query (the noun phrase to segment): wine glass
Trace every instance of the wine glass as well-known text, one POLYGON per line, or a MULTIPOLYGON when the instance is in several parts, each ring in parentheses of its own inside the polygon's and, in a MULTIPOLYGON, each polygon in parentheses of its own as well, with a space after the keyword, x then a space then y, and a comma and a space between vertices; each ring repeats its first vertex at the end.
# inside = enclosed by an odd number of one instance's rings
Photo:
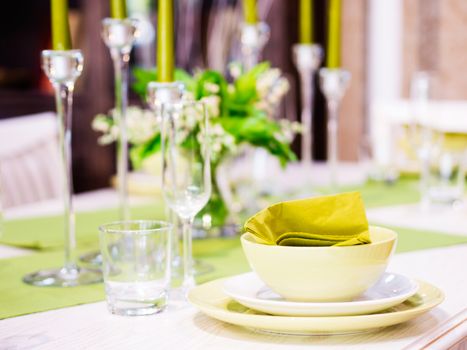
POLYGON ((192 252, 192 232, 194 216, 207 204, 211 194, 210 145, 208 137, 208 117, 204 103, 196 101, 182 101, 182 102, 163 104, 162 109, 162 126, 161 139, 163 160, 162 187, 165 200, 168 205, 178 216, 182 222, 183 254, 183 276, 182 289, 187 290, 195 285, 192 252))

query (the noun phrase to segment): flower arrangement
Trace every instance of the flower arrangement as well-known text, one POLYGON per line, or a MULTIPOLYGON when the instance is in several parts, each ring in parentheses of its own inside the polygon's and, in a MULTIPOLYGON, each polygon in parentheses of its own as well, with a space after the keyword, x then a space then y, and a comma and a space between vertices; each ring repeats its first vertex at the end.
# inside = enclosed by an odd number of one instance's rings
MULTIPOLYGON (((175 80, 184 83, 186 91, 183 99, 200 100, 205 101, 210 119, 209 137, 211 149, 211 168, 213 172, 213 193, 210 201, 204 211, 210 213, 213 218, 212 225, 219 226, 224 225, 229 213, 228 208, 223 199, 217 184, 216 169, 227 157, 236 154, 240 145, 245 144, 263 148, 279 159, 282 165, 297 158, 289 146, 295 134, 300 131, 300 124, 283 119, 276 121, 272 116, 289 88, 288 81, 282 76, 279 69, 273 68, 266 62, 259 64, 249 71, 244 71, 240 64, 233 63, 229 67, 230 83, 222 73, 211 70, 200 71, 191 76, 183 70, 175 70, 175 80)), ((131 147, 130 156, 133 167, 138 168, 142 165, 143 161, 160 151, 160 117, 150 111, 135 107, 129 107, 126 116, 128 136, 131 147)), ((99 142, 104 145, 114 142, 118 136, 118 127, 113 117, 100 114, 95 117, 92 125, 93 129, 102 133, 99 142)), ((145 101, 147 84, 157 78, 157 70, 147 70, 138 68, 133 71, 135 79, 132 89, 145 101)), ((183 130, 187 135, 192 132, 196 132, 196 120, 187 120, 183 130)))

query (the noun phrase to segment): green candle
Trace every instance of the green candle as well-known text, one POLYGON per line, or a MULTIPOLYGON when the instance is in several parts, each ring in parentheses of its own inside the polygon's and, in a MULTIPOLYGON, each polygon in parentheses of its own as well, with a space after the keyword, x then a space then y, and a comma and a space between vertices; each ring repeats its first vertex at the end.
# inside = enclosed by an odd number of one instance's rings
POLYGON ((247 24, 256 24, 258 20, 256 4, 256 0, 243 0, 243 5, 244 19, 247 24))
POLYGON ((158 81, 161 82, 172 82, 174 78, 174 44, 173 35, 174 31, 173 18, 173 0, 158 0, 157 39, 157 59, 158 81))
POLYGON ((326 60, 326 64, 328 68, 336 68, 340 67, 340 56, 341 34, 341 0, 330 0, 329 5, 328 30, 327 56, 326 60))
POLYGON ((127 17, 126 5, 126 1, 124 0, 110 0, 111 17, 117 19, 123 19, 127 17))
POLYGON ((311 44, 313 39, 313 28, 312 23, 313 11, 312 0, 300 0, 299 15, 299 38, 301 44, 311 44))
POLYGON ((52 42, 54 50, 67 50, 71 49, 71 43, 69 26, 68 19, 68 0, 51 0, 51 13, 52 35, 52 42))

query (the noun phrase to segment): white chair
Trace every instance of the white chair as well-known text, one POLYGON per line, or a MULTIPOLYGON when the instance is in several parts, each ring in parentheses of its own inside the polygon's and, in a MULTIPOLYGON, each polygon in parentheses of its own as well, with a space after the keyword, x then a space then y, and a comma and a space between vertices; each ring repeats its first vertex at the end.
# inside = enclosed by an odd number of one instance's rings
POLYGON ((60 181, 57 180, 60 170, 57 127, 55 114, 51 112, 37 114, 0 120, 0 182, 1 190, 0 195, 3 208, 9 208, 60 197, 61 193, 60 181))

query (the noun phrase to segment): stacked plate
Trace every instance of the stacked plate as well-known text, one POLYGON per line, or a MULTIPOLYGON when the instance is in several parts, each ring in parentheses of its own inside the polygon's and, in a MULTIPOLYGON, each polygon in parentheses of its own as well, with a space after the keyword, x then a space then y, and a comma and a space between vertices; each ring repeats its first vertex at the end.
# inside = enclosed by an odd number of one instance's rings
POLYGON ((380 280, 357 299, 345 302, 302 302, 288 301, 269 289, 254 272, 250 272, 225 279, 216 280, 199 286, 191 290, 188 297, 191 303, 208 315, 224 322, 265 331, 289 334, 339 334, 361 332, 398 324, 412 319, 430 310, 443 301, 444 297, 442 292, 434 286, 424 282, 413 280, 403 275, 392 273, 384 273, 380 280))

